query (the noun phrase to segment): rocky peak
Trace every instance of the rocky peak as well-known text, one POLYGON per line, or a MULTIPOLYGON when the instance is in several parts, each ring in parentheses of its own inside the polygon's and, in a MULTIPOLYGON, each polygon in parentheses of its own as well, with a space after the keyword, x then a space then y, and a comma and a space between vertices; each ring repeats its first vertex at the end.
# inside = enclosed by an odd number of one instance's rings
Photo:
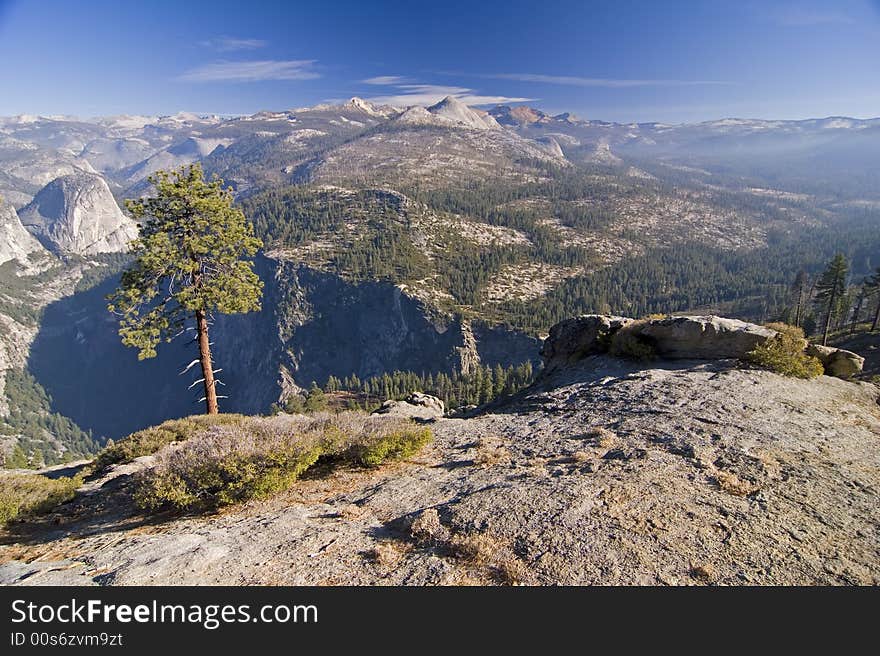
POLYGON ((529 106, 523 105, 512 107, 504 105, 500 105, 490 109, 489 114, 500 124, 516 127, 527 125, 546 120, 546 114, 529 106))
POLYGON ((20 213, 21 222, 47 248, 55 252, 88 255, 105 252, 121 252, 126 250, 129 242, 138 235, 137 224, 122 213, 104 179, 97 175, 85 173, 76 173, 58 178, 46 185, 20 213))
POLYGON ((22 262, 26 262, 27 256, 31 253, 43 250, 41 245, 23 226, 14 208, 0 197, 0 265, 13 259, 22 262))
POLYGON ((427 108, 428 112, 434 115, 448 120, 459 125, 479 130, 496 129, 500 127, 496 120, 486 112, 481 112, 473 109, 453 96, 448 96, 439 102, 427 108))
POLYGON ((343 106, 346 108, 362 112, 377 118, 386 118, 394 112, 390 107, 384 106, 377 106, 370 102, 359 97, 354 96, 343 106))

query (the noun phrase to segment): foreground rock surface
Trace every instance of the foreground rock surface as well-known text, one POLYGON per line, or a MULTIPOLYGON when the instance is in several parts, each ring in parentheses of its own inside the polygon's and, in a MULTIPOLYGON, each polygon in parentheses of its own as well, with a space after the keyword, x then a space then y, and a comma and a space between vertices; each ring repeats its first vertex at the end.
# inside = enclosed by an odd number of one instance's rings
POLYGON ((825 377, 804 381, 755 370, 737 370, 720 363, 681 361, 648 368, 605 356, 590 356, 485 414, 469 419, 441 419, 431 424, 437 441, 412 460, 375 470, 346 470, 300 481, 289 493, 210 516, 141 518, 124 499, 129 473, 150 463, 133 463, 93 484, 81 497, 38 525, 16 525, 5 533, 0 551, 0 581, 15 584, 457 584, 462 583, 597 584, 880 584, 880 408, 876 386, 825 377))

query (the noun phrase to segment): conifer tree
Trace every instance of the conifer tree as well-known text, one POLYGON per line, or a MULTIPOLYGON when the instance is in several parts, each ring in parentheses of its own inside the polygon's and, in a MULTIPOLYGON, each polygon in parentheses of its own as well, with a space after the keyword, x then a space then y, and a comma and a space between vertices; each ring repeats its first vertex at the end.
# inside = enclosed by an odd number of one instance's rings
POLYGON ((249 260, 262 245, 241 210, 233 206, 232 190, 224 187, 221 179, 205 180, 201 166, 194 164, 172 172, 160 171, 148 178, 157 192, 151 197, 126 201, 126 207, 141 224, 139 237, 130 246, 136 261, 122 274, 120 286, 108 299, 110 311, 120 316, 119 334, 124 345, 137 348, 139 360, 156 357, 158 343, 170 341, 185 330, 189 321, 195 324, 199 356, 191 365, 200 363, 207 415, 219 412, 209 337, 209 317, 215 314, 244 313, 260 309, 262 285, 249 260))
POLYGON ((840 313, 841 299, 845 296, 848 270, 848 264, 844 254, 838 253, 832 259, 820 278, 816 285, 816 302, 825 317, 822 345, 826 345, 831 325, 834 319, 840 313))
POLYGON ((800 328, 802 319, 802 312, 806 300, 806 296, 808 291, 809 279, 805 271, 801 270, 798 273, 792 285, 792 292, 795 297, 795 314, 794 325, 800 328))
POLYGON ((864 281, 863 286, 866 297, 871 296, 875 298, 876 305, 872 321, 871 332, 876 331, 880 322, 880 266, 878 266, 875 273, 864 281))

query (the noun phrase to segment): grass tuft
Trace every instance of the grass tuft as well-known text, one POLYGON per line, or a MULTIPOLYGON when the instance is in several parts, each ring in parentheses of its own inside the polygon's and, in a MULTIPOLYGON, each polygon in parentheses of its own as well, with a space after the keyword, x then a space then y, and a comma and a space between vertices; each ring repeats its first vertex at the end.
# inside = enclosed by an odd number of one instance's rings
POLYGON ((82 475, 66 478, 51 479, 39 474, 5 474, 0 477, 0 526, 16 518, 45 513, 74 497, 76 489, 82 484, 82 475))

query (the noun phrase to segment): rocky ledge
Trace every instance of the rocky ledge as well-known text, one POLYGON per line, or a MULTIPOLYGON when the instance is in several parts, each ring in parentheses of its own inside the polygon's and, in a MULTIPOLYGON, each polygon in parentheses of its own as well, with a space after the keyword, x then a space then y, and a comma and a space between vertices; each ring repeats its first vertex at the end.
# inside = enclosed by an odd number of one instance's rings
MULTIPOLYGON (((743 321, 715 316, 675 316, 666 318, 642 320, 610 315, 582 315, 559 323, 552 327, 541 351, 547 373, 566 367, 590 355, 608 353, 611 348, 614 335, 623 328, 627 329, 637 343, 641 343, 657 356, 664 359, 722 360, 745 358, 748 353, 777 334, 776 330, 743 321)), ((808 344, 805 349, 806 353, 819 359, 827 375, 849 379, 863 370, 864 358, 856 353, 837 348, 808 344)))

